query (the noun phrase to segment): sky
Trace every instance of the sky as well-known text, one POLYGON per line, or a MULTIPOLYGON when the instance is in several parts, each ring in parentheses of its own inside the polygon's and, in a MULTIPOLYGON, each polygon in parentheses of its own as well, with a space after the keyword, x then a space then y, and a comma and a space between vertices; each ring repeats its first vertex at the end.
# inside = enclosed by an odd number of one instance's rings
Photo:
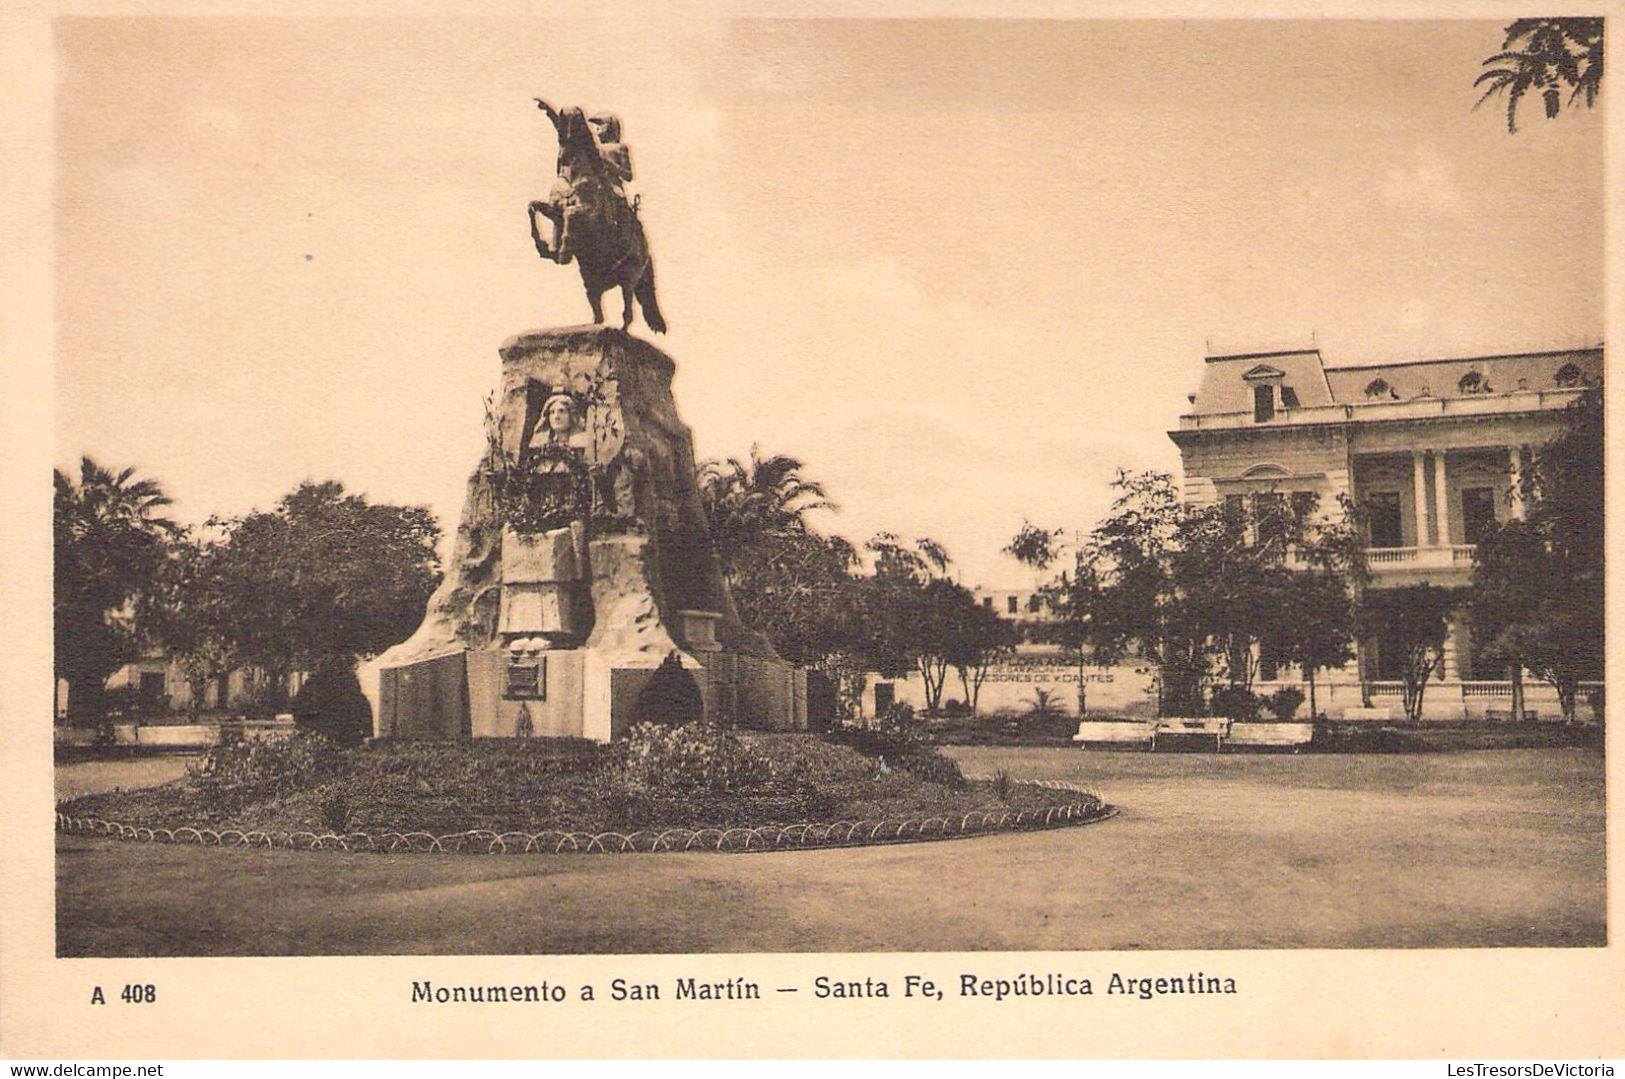
POLYGON ((1332 365, 1596 345, 1603 331, 1603 116, 1575 109, 1548 123, 1531 99, 1513 136, 1496 102, 1474 112, 1473 79, 1502 38, 1499 22, 676 20, 61 19, 56 28, 56 453, 61 468, 84 455, 158 479, 186 522, 266 508, 304 479, 337 479, 375 500, 429 505, 450 536, 482 445, 482 400, 499 378, 498 345, 519 332, 589 321, 577 273, 536 258, 524 210, 550 186, 556 142, 533 96, 622 118, 670 332, 655 342, 677 360, 676 400, 702 458, 782 453, 800 458, 840 508, 815 522, 858 541, 882 529, 946 544, 966 585, 1019 586, 1029 576, 998 551, 1024 521, 1086 530, 1108 506, 1117 468, 1178 470, 1168 432, 1199 382, 1204 354, 1317 345, 1332 365))

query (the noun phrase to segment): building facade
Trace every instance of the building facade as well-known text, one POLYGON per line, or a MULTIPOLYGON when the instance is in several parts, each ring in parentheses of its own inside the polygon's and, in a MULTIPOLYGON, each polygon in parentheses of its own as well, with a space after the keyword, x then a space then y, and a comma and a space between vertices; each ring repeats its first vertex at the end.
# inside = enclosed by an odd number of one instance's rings
MULTIPOLYGON (((1315 493, 1323 512, 1335 510, 1342 495, 1362 507, 1373 589, 1423 583, 1462 589, 1471 580, 1476 537, 1523 511, 1517 477, 1536 451, 1564 430, 1564 410, 1604 376, 1602 347, 1573 350, 1328 368, 1317 349, 1208 356, 1200 386, 1170 436, 1182 454, 1185 500, 1196 505, 1230 504, 1243 511, 1255 500, 1315 493)), ((1510 697, 1509 672, 1475 661, 1469 621, 1453 618, 1442 664, 1423 701, 1429 718, 1475 718, 1505 707, 1510 697)), ((1357 643, 1367 670, 1376 677, 1375 695, 1398 715, 1399 655, 1380 638, 1357 643)), ((1334 717, 1361 704, 1356 663, 1318 683, 1321 708, 1334 717)), ((1555 708, 1555 697, 1531 682, 1526 708, 1555 708)), ((1264 665, 1269 682, 1293 682, 1293 672, 1264 665)))

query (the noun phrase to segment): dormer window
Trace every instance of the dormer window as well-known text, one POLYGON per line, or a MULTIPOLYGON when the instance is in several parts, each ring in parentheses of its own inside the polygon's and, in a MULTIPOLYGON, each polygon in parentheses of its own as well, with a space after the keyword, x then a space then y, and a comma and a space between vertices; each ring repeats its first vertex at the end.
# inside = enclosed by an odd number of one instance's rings
POLYGON ((1266 384, 1253 386, 1254 412, 1254 422, 1266 422, 1274 418, 1275 412, 1275 393, 1274 386, 1266 384))
POLYGON ((1289 397, 1287 388, 1282 385, 1285 372, 1267 364, 1259 364, 1246 372, 1241 378, 1252 388, 1254 418, 1255 422, 1266 422, 1274 418, 1278 405, 1283 408, 1294 407, 1297 403, 1296 393, 1289 397), (1277 397, 1278 387, 1281 393, 1277 397))
POLYGON ((1555 384, 1560 388, 1574 388, 1580 386, 1584 381, 1584 374, 1576 364, 1568 363, 1558 370, 1555 376, 1555 384))
POLYGON ((1364 395, 1368 400, 1397 399, 1397 394, 1386 380, 1380 377, 1372 380, 1365 388, 1364 395))
POLYGON ((1465 395, 1478 395, 1492 393, 1493 389, 1481 373, 1474 371, 1470 371, 1458 381, 1458 390, 1465 395))

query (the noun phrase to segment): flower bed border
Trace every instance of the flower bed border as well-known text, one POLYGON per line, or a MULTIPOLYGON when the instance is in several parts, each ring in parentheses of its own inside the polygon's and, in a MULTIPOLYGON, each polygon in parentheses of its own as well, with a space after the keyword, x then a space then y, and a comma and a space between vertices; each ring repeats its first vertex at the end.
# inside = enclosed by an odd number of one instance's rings
MULTIPOLYGON (((895 819, 870 819, 755 827, 646 829, 628 833, 591 833, 550 830, 534 833, 477 829, 440 835, 424 832, 347 833, 285 832, 190 827, 156 828, 56 813, 56 830, 66 834, 104 835, 124 840, 220 847, 250 847, 268 849, 363 851, 383 853, 480 853, 484 854, 651 853, 694 851, 736 852, 825 848, 942 840, 1000 833, 1083 825, 1117 816, 1117 807, 1098 801, 1075 801, 1039 809, 981 812, 895 819)), ((1072 783, 1048 780, 1020 784, 1079 794, 1090 793, 1072 783)))

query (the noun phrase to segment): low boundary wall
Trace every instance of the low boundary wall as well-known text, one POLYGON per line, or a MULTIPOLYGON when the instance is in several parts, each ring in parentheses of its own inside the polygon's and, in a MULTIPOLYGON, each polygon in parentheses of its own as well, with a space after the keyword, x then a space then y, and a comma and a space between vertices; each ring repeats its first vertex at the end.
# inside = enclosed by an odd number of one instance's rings
POLYGON ((694 851, 735 852, 820 848, 913 842, 1082 825, 1112 818, 1119 811, 1079 786, 1061 781, 1026 781, 1020 784, 1086 797, 1042 808, 1016 811, 992 811, 922 817, 854 820, 754 827, 649 829, 630 833, 545 831, 532 833, 479 829, 439 835, 426 832, 345 833, 287 832, 189 827, 156 828, 57 813, 56 830, 66 834, 100 835, 126 840, 216 847, 416 853, 460 853, 477 854, 652 853, 694 851))

